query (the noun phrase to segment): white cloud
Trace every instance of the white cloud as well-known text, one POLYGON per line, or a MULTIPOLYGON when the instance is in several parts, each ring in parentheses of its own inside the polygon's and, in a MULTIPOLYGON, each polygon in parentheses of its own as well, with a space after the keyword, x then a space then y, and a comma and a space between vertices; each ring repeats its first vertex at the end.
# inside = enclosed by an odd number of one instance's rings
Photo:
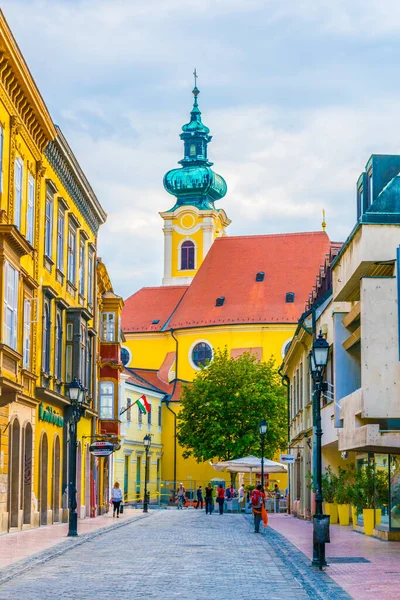
POLYGON ((355 182, 371 153, 398 153, 396 126, 398 118, 400 85, 397 75, 397 41, 400 30, 400 6, 394 0, 378 3, 373 0, 336 1, 290 0, 281 3, 274 0, 206 0, 196 3, 184 0, 5 0, 1 6, 56 121, 60 124, 109 217, 99 236, 100 252, 109 269, 116 291, 126 296, 142 285, 157 285, 161 282, 163 258, 162 220, 157 213, 171 207, 175 200, 163 190, 162 177, 181 157, 180 126, 189 119, 191 75, 194 64, 199 68, 203 117, 214 137, 208 153, 217 170, 228 182, 228 196, 218 203, 233 221, 230 234, 277 232, 320 228, 322 207, 327 211, 328 229, 333 239, 345 239, 355 221, 355 182))

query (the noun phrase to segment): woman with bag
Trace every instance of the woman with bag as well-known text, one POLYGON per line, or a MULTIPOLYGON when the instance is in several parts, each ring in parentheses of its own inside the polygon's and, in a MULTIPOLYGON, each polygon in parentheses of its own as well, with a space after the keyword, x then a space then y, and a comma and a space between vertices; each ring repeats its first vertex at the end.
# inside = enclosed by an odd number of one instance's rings
POLYGON ((115 482, 114 486, 112 490, 111 499, 111 501, 113 505, 113 517, 117 516, 119 519, 120 507, 122 500, 122 489, 121 491, 119 482, 115 482))
POLYGON ((251 495, 251 501, 252 509, 254 520, 255 533, 260 533, 259 529, 261 521, 263 514, 262 514, 265 510, 264 504, 265 500, 265 494, 263 488, 260 483, 253 491, 251 495))

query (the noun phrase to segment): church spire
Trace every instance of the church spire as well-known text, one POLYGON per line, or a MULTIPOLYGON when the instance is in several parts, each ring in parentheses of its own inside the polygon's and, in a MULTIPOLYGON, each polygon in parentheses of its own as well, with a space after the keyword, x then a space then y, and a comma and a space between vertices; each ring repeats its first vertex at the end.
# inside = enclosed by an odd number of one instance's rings
POLYGON ((164 186, 167 192, 175 196, 177 201, 172 210, 181 205, 190 205, 206 209, 214 209, 214 201, 218 200, 225 196, 227 189, 226 181, 211 169, 212 163, 208 159, 207 153, 208 145, 212 138, 209 128, 202 122, 200 109, 198 103, 199 90, 197 86, 197 73, 196 68, 193 73, 195 81, 193 92, 194 100, 189 123, 183 125, 180 137, 184 143, 184 157, 179 163, 183 168, 170 170, 164 177, 164 186))

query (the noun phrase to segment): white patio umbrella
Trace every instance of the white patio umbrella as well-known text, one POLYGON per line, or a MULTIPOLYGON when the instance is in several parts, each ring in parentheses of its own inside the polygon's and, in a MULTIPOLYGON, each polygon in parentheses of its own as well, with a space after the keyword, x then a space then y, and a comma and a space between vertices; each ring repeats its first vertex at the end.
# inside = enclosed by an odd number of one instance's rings
MULTIPOLYGON (((250 473, 254 472, 258 473, 261 472, 261 458, 250 455, 250 456, 228 461, 223 461, 211 464, 215 470, 242 473, 248 472, 250 473)), ((287 466, 277 462, 264 458, 264 474, 277 473, 287 473, 287 466)))

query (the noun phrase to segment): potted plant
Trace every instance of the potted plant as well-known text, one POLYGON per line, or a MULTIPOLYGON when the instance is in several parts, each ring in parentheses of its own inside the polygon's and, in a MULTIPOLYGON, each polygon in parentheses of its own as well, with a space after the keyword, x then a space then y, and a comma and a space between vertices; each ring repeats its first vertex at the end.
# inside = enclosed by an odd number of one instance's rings
POLYGON ((349 526, 350 513, 349 476, 350 476, 349 472, 341 467, 339 467, 337 480, 337 484, 335 492, 335 502, 337 503, 338 507, 339 524, 342 526, 349 526))
MULTIPOLYGON (((368 465, 356 473, 356 484, 359 489, 362 498, 362 502, 364 523, 364 531, 365 535, 373 535, 374 525, 375 527, 375 506, 387 503, 388 495, 388 474, 384 471, 380 470, 376 471, 373 465, 368 465)), ((377 513, 377 524, 380 523, 380 513, 377 513)), ((382 509, 376 509, 379 511, 382 509)))
POLYGON ((337 505, 335 502, 335 497, 338 480, 338 476, 334 474, 330 465, 328 465, 325 470, 324 474, 322 476, 322 491, 324 500, 325 508, 325 514, 330 515, 330 523, 334 524, 338 523, 338 512, 337 505))

